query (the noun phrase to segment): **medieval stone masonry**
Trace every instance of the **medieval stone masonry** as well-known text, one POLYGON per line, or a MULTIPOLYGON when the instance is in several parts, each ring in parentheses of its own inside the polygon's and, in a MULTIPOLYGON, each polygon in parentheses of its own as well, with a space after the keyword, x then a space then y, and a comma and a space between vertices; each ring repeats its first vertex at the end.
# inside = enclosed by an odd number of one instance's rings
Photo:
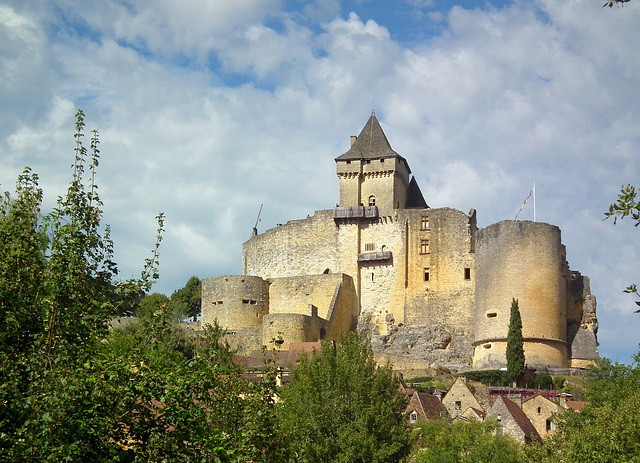
POLYGON ((292 343, 338 338, 343 331, 354 330, 369 338, 379 361, 390 360, 398 370, 421 370, 440 366, 458 370, 504 368, 511 299, 518 299, 522 317, 527 365, 540 369, 582 368, 598 357, 596 303, 590 292, 589 278, 569 269, 559 227, 544 223, 506 220, 478 230, 475 209, 466 213, 450 208, 429 208, 405 159, 393 150, 373 113, 358 137, 351 137, 351 148, 335 159, 340 186, 340 202, 334 209, 318 211, 308 219, 295 220, 253 236, 243 245, 243 275, 205 278, 202 289, 202 322, 211 324, 215 318, 228 331, 229 342, 245 355, 275 340, 279 349, 286 349, 292 343))

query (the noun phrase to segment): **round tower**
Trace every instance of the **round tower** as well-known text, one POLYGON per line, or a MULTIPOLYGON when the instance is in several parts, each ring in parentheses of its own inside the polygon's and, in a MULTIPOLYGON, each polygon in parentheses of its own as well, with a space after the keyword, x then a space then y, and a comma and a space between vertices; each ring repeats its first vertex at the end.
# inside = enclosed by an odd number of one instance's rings
POLYGON ((268 296, 269 283, 261 278, 254 276, 221 276, 202 280, 202 324, 213 324, 216 319, 219 325, 223 328, 231 330, 244 328, 261 326, 263 316, 267 314, 269 305, 268 296))
POLYGON ((506 366, 505 355, 512 298, 517 298, 522 319, 525 356, 527 366, 542 367, 567 367, 566 300, 566 281, 565 276, 566 258, 559 227, 543 223, 506 220, 489 226, 477 232, 475 311, 475 334, 473 367, 480 369, 502 368, 506 366))

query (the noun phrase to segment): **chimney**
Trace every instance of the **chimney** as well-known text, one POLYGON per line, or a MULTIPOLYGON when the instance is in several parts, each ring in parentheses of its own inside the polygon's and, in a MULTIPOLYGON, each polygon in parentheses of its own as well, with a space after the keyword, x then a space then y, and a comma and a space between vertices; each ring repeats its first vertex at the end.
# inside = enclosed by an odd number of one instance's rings
POLYGON ((353 146, 356 140, 357 140, 357 136, 353 135, 350 138, 350 142, 351 142, 350 146, 353 146))

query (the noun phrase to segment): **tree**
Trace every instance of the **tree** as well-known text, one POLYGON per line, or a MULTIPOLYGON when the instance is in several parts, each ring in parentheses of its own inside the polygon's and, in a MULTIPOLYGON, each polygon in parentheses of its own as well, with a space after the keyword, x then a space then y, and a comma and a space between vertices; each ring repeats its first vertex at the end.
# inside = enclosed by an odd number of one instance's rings
POLYGON ((417 431, 418 435, 418 444, 415 451, 415 463, 517 463, 521 461, 519 457, 519 444, 507 435, 497 433, 498 425, 496 421, 479 422, 475 421, 451 423, 446 420, 440 419, 420 426, 417 431))
POLYGON ((171 304, 174 313, 182 316, 186 316, 195 319, 201 312, 201 280, 196 276, 191 276, 184 287, 173 292, 171 296, 171 304))
POLYGON ((410 451, 409 433, 403 413, 406 406, 405 397, 399 392, 399 381, 393 374, 390 366, 380 367, 376 365, 370 345, 351 332, 345 334, 337 344, 323 341, 321 352, 316 352, 312 359, 301 357, 299 366, 292 371, 292 382, 281 392, 281 403, 277 410, 281 432, 285 435, 288 445, 297 461, 312 462, 398 462, 410 451))
POLYGON ((524 345, 522 331, 522 321, 517 300, 513 297, 512 301, 507 339, 506 355, 507 365, 507 373, 511 381, 515 383, 523 377, 525 372, 525 364, 524 345))
POLYGON ((526 449, 526 461, 532 463, 554 463, 560 461, 567 463, 596 462, 640 462, 640 439, 637 432, 640 427, 640 416, 636 412, 640 404, 640 354, 636 354, 633 366, 614 363, 607 359, 600 359, 596 367, 591 367, 585 372, 585 399, 591 403, 579 413, 566 413, 558 416, 558 431, 541 446, 532 446, 526 449))
POLYGON ((267 367, 261 377, 249 383, 231 364, 233 353, 222 339, 222 331, 218 326, 206 327, 204 336, 188 335, 171 321, 168 298, 156 306, 142 323, 109 330, 109 321, 125 307, 133 305, 158 277, 158 249, 162 237, 163 217, 159 215, 158 235, 151 258, 147 259, 140 280, 117 281, 108 226, 103 228, 101 205, 95 182, 95 168, 99 165, 97 131, 92 139, 90 161, 82 142, 84 122, 82 111, 77 112, 75 158, 72 181, 65 196, 59 198, 55 210, 43 217, 41 213, 42 193, 37 184, 38 177, 27 168, 18 179, 15 199, 6 194, 0 198, 0 449, 0 461, 235 461, 286 461, 286 447, 279 444, 275 421, 275 368, 267 367), (90 173, 88 180, 82 176, 87 165, 90 173))
MULTIPOLYGON (((614 225, 616 224, 618 218, 623 219, 629 216, 635 221, 634 226, 637 227, 640 225, 640 202, 637 201, 637 192, 634 186, 629 184, 626 186, 622 186, 617 202, 609 206, 609 210, 605 214, 605 220, 614 217, 614 225)), ((633 294, 640 299, 640 295, 636 284, 632 284, 623 291, 627 293, 633 294)), ((640 301, 635 301, 636 305, 640 306, 640 301)), ((640 308, 634 312, 636 313, 640 313, 640 308)))

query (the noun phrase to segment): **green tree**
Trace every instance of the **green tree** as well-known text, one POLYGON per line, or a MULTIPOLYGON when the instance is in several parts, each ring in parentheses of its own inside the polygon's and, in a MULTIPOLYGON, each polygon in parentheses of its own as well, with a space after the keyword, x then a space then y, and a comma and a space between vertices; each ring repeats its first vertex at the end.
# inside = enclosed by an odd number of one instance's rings
POLYGON ((225 343, 219 326, 206 327, 203 337, 188 335, 171 321, 169 303, 158 304, 142 323, 108 330, 110 319, 136 302, 156 278, 163 219, 160 214, 157 242, 139 280, 117 281, 108 227, 101 226, 102 211, 94 176, 99 154, 97 132, 92 139, 90 161, 82 142, 84 122, 81 110, 77 113, 75 158, 72 183, 51 214, 41 216, 42 193, 37 184, 38 177, 27 169, 18 179, 15 200, 8 193, 0 198, 0 411, 0 461, 235 461, 286 461, 286 447, 279 444, 275 421, 275 368, 267 367, 261 377, 247 382, 231 363, 233 353, 225 343), (87 165, 90 176, 83 176, 87 165))
POLYGON ((170 318, 172 315, 170 308, 170 298, 164 294, 154 292, 147 295, 140 301, 137 311, 137 315, 139 318, 144 320, 152 318, 154 315, 159 316, 160 314, 167 313, 170 318))
MULTIPOLYGON (((640 225, 640 202, 637 201, 637 192, 634 186, 628 184, 627 186, 623 186, 618 196, 618 200, 609 206, 609 210, 605 214, 605 220, 614 217, 614 224, 616 224, 618 218, 623 219, 626 217, 630 217, 634 222, 634 226, 637 227, 640 225)), ((640 299, 640 295, 636 284, 631 284, 623 291, 626 293, 633 294, 640 299)), ((640 306, 640 300, 635 302, 636 305, 640 306)), ((640 313, 640 308, 634 312, 636 313, 640 313)))
POLYGON ((520 463, 519 444, 508 436, 496 433, 498 427, 495 421, 479 422, 473 421, 452 423, 446 420, 437 420, 426 423, 417 428, 418 445, 414 451, 416 463, 520 463))
POLYGON ((174 291, 171 296, 171 303, 174 313, 181 315, 183 317, 190 317, 194 319, 201 313, 201 280, 196 276, 191 276, 184 287, 174 291))
POLYGON ((403 413, 406 406, 405 398, 399 391, 399 381, 393 374, 390 366, 380 367, 376 365, 370 345, 352 332, 345 334, 337 344, 323 342, 321 352, 317 352, 311 359, 304 357, 292 372, 292 381, 281 393, 281 403, 278 408, 279 424, 296 461, 313 462, 398 462, 410 451, 409 433, 403 413))
POLYGON ((507 339, 506 355, 507 367, 507 373, 511 381, 515 383, 523 377, 525 372, 525 362, 524 345, 522 331, 522 321, 517 300, 513 297, 510 312, 510 318, 507 339))
POLYGON ((584 391, 586 400, 591 403, 578 414, 568 412, 557 417, 558 423, 558 431, 540 446, 532 446, 526 450, 526 459, 522 460, 533 463, 548 463, 560 461, 567 463, 591 462, 604 463, 640 462, 640 437, 637 432, 640 427, 640 416, 635 412, 640 405, 640 353, 634 357, 634 365, 614 363, 607 359, 601 359, 596 367, 589 368, 586 373, 584 391))

